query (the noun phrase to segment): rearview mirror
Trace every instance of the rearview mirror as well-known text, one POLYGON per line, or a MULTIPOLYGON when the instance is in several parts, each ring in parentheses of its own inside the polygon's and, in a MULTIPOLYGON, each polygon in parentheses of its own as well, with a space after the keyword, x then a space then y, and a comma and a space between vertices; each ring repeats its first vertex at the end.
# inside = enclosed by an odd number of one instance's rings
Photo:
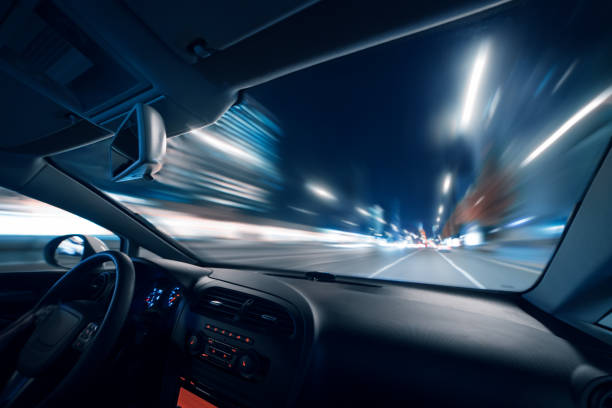
POLYGON ((166 151, 166 132, 164 122, 160 114, 150 106, 137 103, 128 114, 117 130, 111 145, 110 150, 111 180, 119 182, 140 179, 152 179, 154 175, 162 169, 162 160, 166 151))
POLYGON ((108 247, 99 239, 91 236, 76 234, 72 235, 65 235, 57 237, 48 242, 44 249, 44 257, 46 262, 51 265, 64 268, 72 268, 84 259, 96 253, 108 250, 108 247))

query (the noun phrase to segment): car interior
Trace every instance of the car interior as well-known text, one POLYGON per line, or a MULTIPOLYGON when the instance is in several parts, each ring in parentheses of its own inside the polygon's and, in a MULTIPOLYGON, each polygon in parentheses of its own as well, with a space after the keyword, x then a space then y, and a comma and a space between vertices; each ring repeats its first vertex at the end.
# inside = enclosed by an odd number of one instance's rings
MULTIPOLYGON (((0 3, 0 186, 13 194, 19 211, 24 200, 54 207, 109 232, 106 240, 81 231, 79 221, 58 221, 54 240, 42 237, 34 252, 43 261, 28 269, 20 265, 26 232, 9 234, 26 226, 0 215, 2 248, 0 275, 0 407, 306 407, 327 406, 612 407, 612 155, 608 141, 596 160, 547 262, 525 289, 511 291, 477 284, 453 285, 384 279, 384 268, 367 270, 367 278, 329 270, 231 262, 241 256, 239 249, 220 260, 210 260, 111 194, 106 186, 119 185, 127 195, 136 183, 149 184, 170 165, 163 156, 184 133, 222 124, 225 113, 249 103, 248 89, 399 39, 418 39, 513 13, 554 9, 556 3, 478 0, 390 2, 292 0, 278 1, 148 1, 10 0, 0 3), (82 161, 111 169, 103 187, 61 160, 92 146, 104 146, 103 154, 82 161), (76 260, 67 268, 61 259, 76 260)), ((578 1, 561 10, 576 18, 588 7, 605 22, 610 4, 578 1)), ((465 275, 472 276, 451 260, 454 248, 439 243, 440 256, 465 275)), ((607 88, 599 102, 610 107, 612 92, 607 88)), ((503 266, 490 263, 491 274, 503 266)), ((51 236, 36 230, 30 235, 51 236)))

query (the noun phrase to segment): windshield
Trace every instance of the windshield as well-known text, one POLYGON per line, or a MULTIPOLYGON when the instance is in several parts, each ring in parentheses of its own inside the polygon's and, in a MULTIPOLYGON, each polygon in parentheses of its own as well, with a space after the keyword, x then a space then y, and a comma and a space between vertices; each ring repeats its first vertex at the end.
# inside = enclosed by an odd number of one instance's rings
POLYGON ((512 291, 527 290, 545 269, 573 212, 607 148, 612 131, 610 97, 612 90, 612 29, 605 10, 590 9, 591 2, 566 5, 522 2, 497 13, 396 40, 306 69, 247 90, 240 103, 231 108, 215 125, 169 139, 164 166, 155 181, 110 182, 107 140, 54 157, 56 164, 89 181, 206 259, 216 262, 309 271, 329 272, 341 275, 512 291))

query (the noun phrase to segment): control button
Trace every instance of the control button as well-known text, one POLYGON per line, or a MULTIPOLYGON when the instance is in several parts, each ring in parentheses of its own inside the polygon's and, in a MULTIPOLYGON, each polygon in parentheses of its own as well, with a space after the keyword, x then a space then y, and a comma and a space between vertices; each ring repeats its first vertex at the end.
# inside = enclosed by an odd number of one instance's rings
POLYGON ((249 344, 253 344, 254 342, 252 338, 248 337, 244 337, 243 340, 243 342, 249 344))
POLYGON ((258 371, 260 366, 259 359, 255 353, 250 353, 242 355, 237 361, 239 373, 245 378, 252 378, 258 371))
POLYGON ((77 338, 72 344, 73 348, 77 350, 82 352, 87 346, 94 337, 98 329, 98 325, 94 322, 90 322, 80 333, 77 338))
POLYGON ((228 337, 234 338, 232 337, 234 337, 234 333, 230 332, 228 333, 228 337))
POLYGON ((213 327, 213 331, 216 332, 220 331, 219 330, 219 328, 215 327, 213 327))
POLYGON ((212 326, 210 324, 206 324, 205 327, 207 329, 211 329, 212 326))
POLYGON ((201 337, 197 334, 195 334, 190 336, 187 340, 187 347, 188 351, 191 355, 195 355, 200 353, 202 349, 203 345, 203 341, 201 337))
POLYGON ((235 337, 237 340, 241 340, 242 338, 242 336, 238 334, 236 334, 235 337))

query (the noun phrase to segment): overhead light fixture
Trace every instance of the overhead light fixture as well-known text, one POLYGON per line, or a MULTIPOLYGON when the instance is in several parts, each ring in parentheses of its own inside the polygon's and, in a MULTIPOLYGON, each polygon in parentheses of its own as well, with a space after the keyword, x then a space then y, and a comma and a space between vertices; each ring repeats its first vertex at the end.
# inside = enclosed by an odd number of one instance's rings
POLYGON ((612 86, 605 90, 572 116, 568 120, 533 151, 529 154, 521 164, 521 168, 527 165, 535 159, 560 138, 581 120, 608 100, 612 95, 612 86))
POLYGON ((442 205, 440 205, 438 210, 438 214, 442 214, 444 210, 444 206, 442 205))

